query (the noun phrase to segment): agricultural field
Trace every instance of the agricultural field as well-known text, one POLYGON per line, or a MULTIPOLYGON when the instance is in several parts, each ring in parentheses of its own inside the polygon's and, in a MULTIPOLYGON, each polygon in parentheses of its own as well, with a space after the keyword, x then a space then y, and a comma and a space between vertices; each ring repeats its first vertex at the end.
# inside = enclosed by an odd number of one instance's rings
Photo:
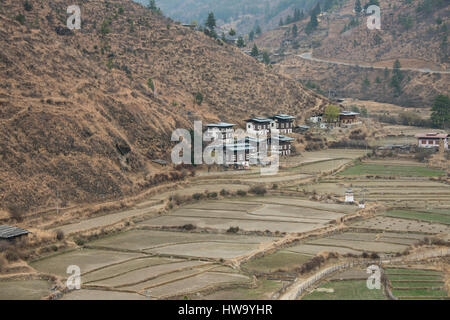
POLYGON ((442 170, 429 168, 419 165, 410 166, 406 165, 383 164, 367 163, 362 163, 346 169, 346 170, 337 174, 340 176, 357 176, 366 175, 389 176, 412 177, 437 177, 442 176, 446 173, 442 170))
POLYGON ((239 227, 240 230, 249 231, 292 232, 306 232, 316 229, 340 218, 346 214, 356 212, 357 207, 353 206, 320 203, 303 199, 275 197, 253 197, 237 201, 219 200, 198 205, 191 205, 177 209, 167 215, 150 219, 138 225, 155 228, 168 227, 180 227, 184 225, 192 225, 198 228, 212 229, 225 231, 232 227, 239 227))
POLYGON ((384 293, 383 288, 379 289, 368 289, 366 283, 367 275, 365 280, 339 280, 327 281, 319 285, 320 286, 302 298, 302 300, 383 300, 387 299, 384 293))
POLYGON ((386 268, 385 273, 389 282, 389 285, 394 296, 401 300, 418 299, 444 299, 449 297, 448 293, 445 289, 445 285, 442 272, 434 270, 417 269, 407 268, 386 268))
POLYGON ((33 280, 0 280, 0 300, 38 300, 43 298, 51 294, 51 289, 53 285, 48 280, 42 280, 37 279, 33 280))
POLYGON ((376 253, 381 257, 392 254, 400 253, 417 243, 426 236, 422 234, 406 234, 386 232, 355 232, 351 231, 315 239, 299 244, 285 248, 286 251, 298 253, 306 255, 316 255, 325 252, 334 252, 342 255, 351 254, 360 256, 364 253, 376 253))
POLYGON ((293 271, 294 269, 299 267, 314 256, 310 255, 302 254, 286 250, 281 250, 271 254, 267 255, 261 258, 254 259, 243 264, 242 268, 252 273, 269 273, 293 271))
POLYGON ((450 209, 446 212, 443 210, 437 211, 419 211, 413 210, 397 209, 384 212, 382 215, 390 217, 406 219, 410 219, 429 222, 432 223, 440 223, 450 225, 450 209))
POLYGON ((188 297, 195 300, 268 300, 273 299, 276 292, 283 288, 284 282, 280 280, 269 280, 262 277, 257 283, 257 287, 245 288, 238 288, 221 290, 210 294, 204 295, 194 295, 188 297))
POLYGON ((379 215, 375 217, 355 222, 350 225, 353 227, 384 231, 414 232, 430 234, 448 234, 450 231, 450 226, 443 224, 432 223, 423 221, 418 221, 410 219, 403 219, 387 217, 379 215))
POLYGON ((343 159, 348 159, 352 160, 360 158, 368 153, 366 150, 356 149, 333 149, 332 151, 328 150, 314 151, 306 152, 302 152, 301 155, 297 155, 281 159, 280 163, 282 167, 289 168, 293 168, 301 166, 306 164, 310 164, 319 163, 325 161, 343 159))

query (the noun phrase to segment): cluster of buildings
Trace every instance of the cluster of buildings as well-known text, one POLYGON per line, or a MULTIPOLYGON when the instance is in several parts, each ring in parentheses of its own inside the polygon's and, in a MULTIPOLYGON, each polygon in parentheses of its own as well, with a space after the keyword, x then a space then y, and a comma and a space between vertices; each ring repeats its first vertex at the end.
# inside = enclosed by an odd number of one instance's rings
MULTIPOLYGON (((284 114, 280 114, 265 118, 259 117, 245 120, 246 125, 244 135, 236 136, 235 128, 235 124, 221 122, 206 125, 206 135, 215 139, 217 139, 220 133, 223 144, 224 164, 237 167, 248 168, 252 164, 264 163, 269 162, 268 157, 276 154, 280 156, 289 156, 292 151, 292 143, 295 139, 285 135, 293 132, 295 117, 284 114)), ((211 149, 218 146, 210 145, 211 149)))
POLYGON ((359 119, 359 113, 351 111, 341 111, 336 122, 332 123, 328 123, 323 113, 315 115, 309 118, 308 121, 313 124, 323 129, 330 127, 336 126, 341 127, 349 127, 361 124, 361 122, 359 119))

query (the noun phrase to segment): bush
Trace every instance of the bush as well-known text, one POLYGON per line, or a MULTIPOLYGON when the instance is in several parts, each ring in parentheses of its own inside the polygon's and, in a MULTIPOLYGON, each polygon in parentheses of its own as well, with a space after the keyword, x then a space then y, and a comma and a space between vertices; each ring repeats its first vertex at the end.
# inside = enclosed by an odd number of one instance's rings
POLYGON ((372 253, 370 257, 372 258, 370 259, 379 259, 380 258, 378 254, 376 253, 372 253))
POLYGON ((196 229, 196 226, 192 224, 188 224, 184 225, 180 228, 187 231, 188 231, 196 229))
POLYGON ((222 196, 226 196, 230 194, 229 193, 227 190, 223 189, 220 191, 220 195, 222 196))
POLYGON ((238 190, 237 193, 237 195, 242 197, 247 195, 247 192, 243 190, 238 190))
POLYGON ((57 240, 61 241, 62 240, 64 239, 64 235, 65 236, 63 231, 61 230, 57 230, 56 232, 56 236, 57 240))
POLYGON ((25 22, 25 16, 22 14, 18 14, 20 15, 15 16, 15 20, 22 24, 26 23, 25 22))
POLYGON ((76 238, 74 241, 78 246, 82 246, 86 243, 85 242, 84 240, 80 238, 76 238))
POLYGON ((249 189, 249 191, 250 193, 258 195, 264 195, 267 191, 265 187, 263 186, 254 186, 249 189))
POLYGON ((203 194, 199 193, 194 193, 192 196, 193 199, 196 200, 200 200, 203 196, 203 194))
POLYGON ((15 251, 11 250, 7 250, 5 253, 5 258, 10 262, 14 262, 20 259, 19 254, 15 251))
POLYGON ((217 198, 218 195, 217 192, 211 192, 207 194, 207 197, 210 198, 217 198))
POLYGON ((274 190, 278 189, 278 185, 277 184, 273 184, 272 189, 274 190))
POLYGON ((24 4, 24 9, 27 11, 31 11, 33 7, 31 3, 27 0, 26 0, 24 4))
POLYGON ((239 231, 239 227, 230 227, 227 231, 227 233, 237 233, 239 231))

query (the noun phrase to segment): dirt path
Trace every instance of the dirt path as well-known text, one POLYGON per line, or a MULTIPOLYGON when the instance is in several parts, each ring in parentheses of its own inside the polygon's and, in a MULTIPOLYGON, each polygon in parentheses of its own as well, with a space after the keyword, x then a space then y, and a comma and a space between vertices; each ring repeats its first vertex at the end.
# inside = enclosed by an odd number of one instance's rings
MULTIPOLYGON (((311 52, 307 52, 296 56, 306 60, 324 63, 339 65, 358 67, 368 69, 376 69, 383 70, 386 68, 384 67, 378 67, 366 64, 351 63, 345 62, 334 61, 321 59, 312 57, 312 53, 311 52)), ((412 71, 424 73, 439 74, 450 74, 450 71, 439 71, 427 69, 409 68, 400 68, 400 70, 405 71, 412 71)), ((389 69, 393 70, 391 69, 393 68, 388 68, 389 69)))

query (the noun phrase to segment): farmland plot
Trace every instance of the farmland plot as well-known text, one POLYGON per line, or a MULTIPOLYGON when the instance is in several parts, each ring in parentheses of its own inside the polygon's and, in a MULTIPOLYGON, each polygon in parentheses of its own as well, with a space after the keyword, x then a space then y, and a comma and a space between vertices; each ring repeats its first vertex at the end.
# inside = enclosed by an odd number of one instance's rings
POLYGON ((450 227, 446 225, 433 223, 423 222, 413 220, 393 218, 380 216, 376 216, 376 217, 356 222, 351 225, 354 227, 365 228, 369 229, 390 231, 413 232, 426 233, 433 234, 437 234, 441 233, 448 234, 450 231, 450 227))
POLYGON ((50 289, 52 285, 49 281, 43 280, 2 280, 0 283, 0 300, 38 300, 43 298, 51 293, 50 289))

